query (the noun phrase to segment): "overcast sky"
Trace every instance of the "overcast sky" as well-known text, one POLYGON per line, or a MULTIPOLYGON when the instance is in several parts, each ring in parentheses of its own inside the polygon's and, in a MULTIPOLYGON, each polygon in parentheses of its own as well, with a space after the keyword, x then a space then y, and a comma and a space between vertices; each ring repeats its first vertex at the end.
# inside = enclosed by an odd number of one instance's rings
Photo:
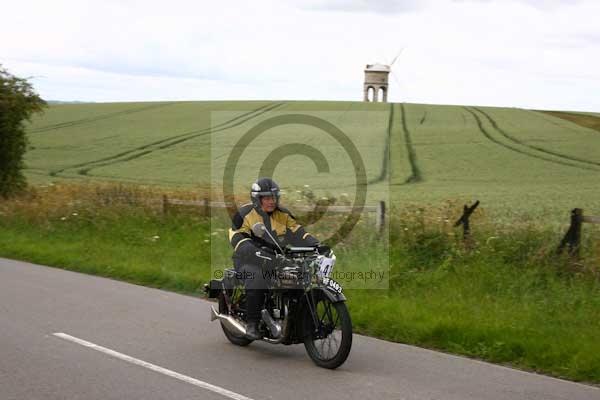
POLYGON ((600 111, 600 0, 540 0, 489 1, 481 0, 398 1, 338 0, 284 0, 235 2, 162 0, 44 1, 4 1, 0 7, 3 17, 0 26, 0 63, 13 74, 32 77, 37 90, 45 99, 94 101, 297 99, 312 100, 362 100, 362 83, 365 63, 388 62, 404 47, 390 78, 389 100, 397 102, 490 105, 532 108, 600 111))

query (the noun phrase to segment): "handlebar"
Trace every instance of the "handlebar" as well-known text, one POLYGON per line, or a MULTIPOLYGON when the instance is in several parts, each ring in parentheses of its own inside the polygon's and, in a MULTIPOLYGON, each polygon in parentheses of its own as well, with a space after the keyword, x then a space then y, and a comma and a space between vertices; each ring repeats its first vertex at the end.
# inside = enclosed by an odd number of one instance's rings
POLYGON ((323 255, 328 256, 331 252, 331 248, 325 245, 307 246, 289 246, 289 245, 283 248, 284 253, 283 254, 275 249, 265 246, 261 246, 260 251, 255 252, 257 257, 272 261, 275 259, 286 259, 289 257, 300 256, 323 255))

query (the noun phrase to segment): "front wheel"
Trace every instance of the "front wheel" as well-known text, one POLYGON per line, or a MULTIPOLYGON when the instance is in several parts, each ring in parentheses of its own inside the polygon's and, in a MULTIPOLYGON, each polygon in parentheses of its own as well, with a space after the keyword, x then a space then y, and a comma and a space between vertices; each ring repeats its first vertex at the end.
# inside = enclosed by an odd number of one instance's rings
MULTIPOLYGON (((230 331, 228 327, 221 321, 221 326, 225 335, 230 342, 236 345, 241 346, 246 346, 248 345, 253 341, 236 332, 230 331)), ((229 313, 225 299, 224 294, 221 292, 218 297, 219 313, 222 314, 228 315, 229 313)))
POLYGON ((321 367, 331 369, 335 369, 345 362, 349 354, 352 343, 352 325, 349 313, 346 304, 343 302, 332 303, 326 296, 321 296, 315 300, 316 304, 315 311, 319 326, 315 326, 309 307, 305 307, 305 319, 306 335, 304 340, 304 344, 308 354, 315 364, 321 367))

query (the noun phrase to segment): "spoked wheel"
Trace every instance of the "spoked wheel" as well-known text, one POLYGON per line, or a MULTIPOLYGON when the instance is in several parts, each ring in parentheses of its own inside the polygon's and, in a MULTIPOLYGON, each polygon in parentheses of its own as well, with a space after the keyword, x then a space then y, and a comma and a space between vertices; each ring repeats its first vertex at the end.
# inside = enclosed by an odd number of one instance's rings
MULTIPOLYGON (((253 341, 249 339, 237 332, 232 331, 221 321, 220 321, 223 331, 228 340, 232 343, 239 346, 247 346, 253 341)), ((221 314, 229 315, 229 313, 225 299, 223 293, 220 293, 218 298, 219 312, 221 314)))
POLYGON ((306 308, 305 319, 305 325, 310 333, 307 332, 304 342, 305 347, 310 357, 318 366, 331 369, 335 369, 345 362, 350 352, 352 341, 352 326, 350 316, 345 303, 343 302, 332 303, 329 299, 324 296, 316 299, 316 308, 315 310, 318 322, 316 328, 308 307, 306 308))

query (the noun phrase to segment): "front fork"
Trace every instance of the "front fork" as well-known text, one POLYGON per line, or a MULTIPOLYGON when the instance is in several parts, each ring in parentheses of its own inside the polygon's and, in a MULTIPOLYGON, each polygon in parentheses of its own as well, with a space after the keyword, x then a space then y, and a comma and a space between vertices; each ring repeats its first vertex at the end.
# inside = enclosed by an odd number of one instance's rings
MULTIPOLYGON (((319 332, 319 335, 322 328, 321 323, 318 317, 316 308, 317 304, 315 300, 315 296, 323 296, 323 298, 328 300, 332 304, 346 301, 346 297, 340 292, 335 292, 331 291, 327 288, 316 287, 305 293, 307 306, 314 326, 314 332, 319 332)), ((325 311, 326 313, 331 312, 330 310, 326 309, 325 311)))
POLYGON ((314 299, 314 292, 315 291, 311 290, 309 292, 305 293, 306 299, 306 300, 311 317, 312 318, 315 329, 317 329, 319 325, 319 322, 316 313, 316 305, 314 299))

